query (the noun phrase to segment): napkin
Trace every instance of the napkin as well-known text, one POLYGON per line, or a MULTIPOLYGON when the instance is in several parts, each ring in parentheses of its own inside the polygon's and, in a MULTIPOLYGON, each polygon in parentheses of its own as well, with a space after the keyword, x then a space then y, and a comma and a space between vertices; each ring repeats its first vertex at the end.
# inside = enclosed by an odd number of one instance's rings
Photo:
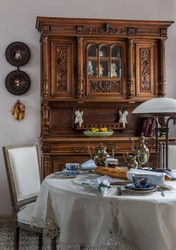
POLYGON ((136 169, 130 169, 127 173, 127 178, 132 181, 133 181, 132 175, 147 175, 151 177, 152 179, 152 180, 151 184, 159 186, 168 188, 171 187, 167 184, 166 180, 166 176, 168 177, 166 173, 160 172, 154 172, 146 170, 136 169))
POLYGON ((97 166, 96 165, 94 161, 94 160, 91 159, 87 161, 82 164, 81 167, 82 170, 95 170, 97 166))
POLYGON ((105 195, 107 192, 108 188, 110 185, 110 184, 109 180, 100 180, 99 178, 95 178, 97 179, 92 180, 89 185, 94 188, 98 189, 101 193, 103 195, 105 195))

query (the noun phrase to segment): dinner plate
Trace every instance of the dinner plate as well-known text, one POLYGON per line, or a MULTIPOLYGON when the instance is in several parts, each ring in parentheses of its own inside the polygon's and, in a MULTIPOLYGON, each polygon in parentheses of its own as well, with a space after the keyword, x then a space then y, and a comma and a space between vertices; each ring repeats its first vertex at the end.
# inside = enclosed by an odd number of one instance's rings
POLYGON ((125 188, 133 192, 142 193, 149 193, 157 190, 157 187, 155 185, 151 185, 147 188, 136 188, 134 184, 132 183, 128 183, 130 184, 125 185, 125 188))

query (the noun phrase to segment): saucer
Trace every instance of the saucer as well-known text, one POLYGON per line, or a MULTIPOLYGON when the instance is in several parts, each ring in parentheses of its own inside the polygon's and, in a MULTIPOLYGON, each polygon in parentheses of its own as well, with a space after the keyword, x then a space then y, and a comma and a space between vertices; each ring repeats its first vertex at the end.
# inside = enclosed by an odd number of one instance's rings
POLYGON ((62 170, 64 171, 60 171, 53 174, 56 175, 62 178, 73 178, 77 177, 80 173, 81 172, 76 170, 74 171, 75 170, 69 171, 68 171, 62 170))
POLYGON ((147 193, 152 192, 157 190, 157 187, 155 185, 151 185, 147 188, 136 188, 134 184, 132 183, 128 183, 130 184, 125 185, 125 188, 131 191, 134 191, 140 193, 147 193))

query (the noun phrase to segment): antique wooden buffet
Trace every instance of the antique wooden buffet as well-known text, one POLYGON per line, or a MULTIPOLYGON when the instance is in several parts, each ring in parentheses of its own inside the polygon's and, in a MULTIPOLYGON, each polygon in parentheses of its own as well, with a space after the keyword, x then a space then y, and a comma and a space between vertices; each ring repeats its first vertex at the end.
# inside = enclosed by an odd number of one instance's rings
POLYGON ((123 152, 131 152, 131 136, 137 144, 141 131, 142 122, 141 118, 132 115, 132 111, 141 103, 151 98, 157 97, 161 98, 166 95, 165 45, 167 37, 167 28, 174 22, 168 21, 146 21, 99 19, 63 18, 37 17, 36 24, 36 28, 41 34, 40 43, 41 41, 41 135, 40 139, 42 154, 42 172, 43 178, 47 175, 55 171, 61 170, 66 162, 77 162, 81 163, 89 159, 93 152, 91 147, 97 147, 102 143, 106 146, 109 151, 114 153, 116 158, 123 162, 123 152), (103 138, 89 138, 84 135, 83 131, 91 127, 107 127, 115 131, 111 137, 103 138), (128 110, 127 123, 124 128, 119 121, 119 110, 123 112, 124 110, 128 110), (83 111, 83 124, 80 126, 74 123, 75 119, 75 110, 83 111))

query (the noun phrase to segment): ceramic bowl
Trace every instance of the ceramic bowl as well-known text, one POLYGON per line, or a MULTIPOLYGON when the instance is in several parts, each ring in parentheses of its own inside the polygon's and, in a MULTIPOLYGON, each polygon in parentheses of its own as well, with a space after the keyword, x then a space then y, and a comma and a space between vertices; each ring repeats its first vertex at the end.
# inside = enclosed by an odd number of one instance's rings
POLYGON ((112 135, 113 133, 113 131, 101 132, 95 132, 87 131, 83 131, 84 135, 85 135, 89 137, 108 137, 112 135))

